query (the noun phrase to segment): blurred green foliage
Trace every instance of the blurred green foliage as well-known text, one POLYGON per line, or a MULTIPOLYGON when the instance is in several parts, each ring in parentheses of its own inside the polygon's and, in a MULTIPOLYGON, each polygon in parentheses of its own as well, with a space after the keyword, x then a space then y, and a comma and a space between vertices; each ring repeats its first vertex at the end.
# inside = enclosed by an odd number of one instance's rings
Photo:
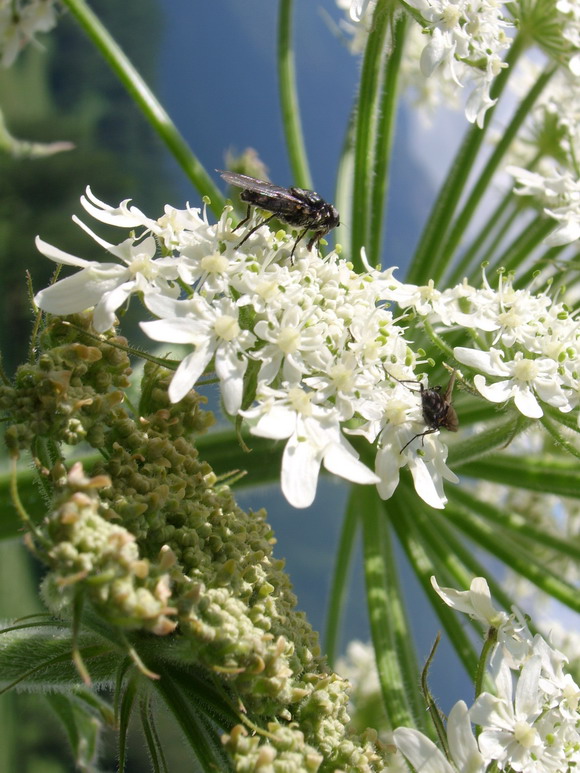
MULTIPOLYGON (((0 72, 0 104, 10 133, 18 138, 38 142, 71 141, 75 149, 42 159, 15 159, 3 153, 0 157, 0 268, 3 292, 0 307, 0 346, 6 371, 11 373, 26 356, 32 319, 27 293, 25 272, 30 270, 36 290, 48 284, 55 265, 37 252, 33 242, 36 234, 66 251, 87 258, 98 257, 103 251, 69 219, 74 212, 89 221, 78 201, 88 184, 99 198, 114 205, 124 198, 133 198, 138 206, 155 214, 170 197, 169 166, 164 167, 164 147, 113 74, 69 16, 65 15, 52 33, 23 51, 13 68, 0 72)), ((156 0, 135 0, 118 4, 100 0, 92 5, 150 84, 155 88, 156 52, 160 41, 161 13, 156 0)), ((105 238, 118 242, 118 232, 99 229, 105 238)))
MULTIPOLYGON (((103 201, 113 204, 130 197, 145 211, 157 213, 171 196, 169 170, 163 146, 114 75, 70 17, 63 15, 54 31, 23 51, 13 68, 0 71, 0 106, 10 133, 19 139, 40 142, 71 141, 75 149, 40 159, 15 159, 3 152, 0 156, 0 269, 2 296, 0 303, 0 344, 5 372, 9 374, 27 357, 33 321, 27 290, 26 271, 31 274, 35 291, 47 284, 56 266, 37 252, 33 241, 36 235, 66 251, 89 259, 101 256, 103 251, 70 220, 71 214, 84 215, 78 200, 88 184, 103 201)), ((5 773, 65 773, 76 769, 63 731, 40 695, 26 695, 12 692, 0 696, 0 772, 5 773)), ((156 0, 127 0, 121 4, 95 0, 91 5, 153 88, 162 31, 162 13, 156 0)), ((37 591, 41 571, 19 540, 0 540, 0 621, 42 611, 37 591)), ((149 766, 140 741, 128 771, 144 770, 149 766)), ((104 744, 111 751, 102 770, 115 770, 114 740, 104 744)), ((16 516, 10 503, 2 500, 0 518, 10 521, 16 516)), ((105 239, 120 240, 115 230, 98 229, 105 239)), ((0 528, 0 537, 11 529, 0 528)))

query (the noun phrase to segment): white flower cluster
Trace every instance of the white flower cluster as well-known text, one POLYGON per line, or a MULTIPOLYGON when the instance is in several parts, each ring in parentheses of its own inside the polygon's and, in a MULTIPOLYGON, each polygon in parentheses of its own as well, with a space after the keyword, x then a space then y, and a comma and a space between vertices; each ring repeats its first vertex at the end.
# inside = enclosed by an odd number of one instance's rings
POLYGON ((569 171, 556 169, 549 176, 514 166, 510 166, 505 170, 514 177, 517 186, 514 190, 516 194, 523 196, 530 196, 534 198, 544 206, 544 212, 558 223, 556 227, 543 242, 549 246, 564 245, 577 241, 580 237, 580 180, 569 171))
MULTIPOLYGON (((421 15, 423 31, 428 33, 420 58, 420 66, 423 76, 428 78, 436 74, 447 90, 450 83, 455 84, 456 90, 469 83, 470 92, 465 105, 465 114, 468 120, 482 127, 486 111, 496 102, 490 98, 490 90, 493 80, 506 65, 502 57, 512 43, 505 31, 513 28, 513 24, 507 19, 502 4, 490 0, 409 0, 409 4, 421 15)), ((355 27, 356 23, 367 31, 377 0, 353 0, 349 3, 344 0, 336 0, 340 8, 348 7, 350 20, 347 28, 357 42, 355 50, 362 50, 360 36, 355 27)))
MULTIPOLYGON (((524 130, 512 145, 510 152, 511 163, 505 169, 515 180, 515 194, 532 198, 534 207, 542 207, 545 213, 555 221, 555 228, 543 242, 549 246, 567 245, 580 239, 580 182, 577 169, 577 159, 580 153, 580 72, 574 75, 569 68, 559 68, 550 80, 528 116, 524 130), (533 171, 524 167, 533 164, 533 171)), ((528 56, 518 63, 512 84, 516 97, 521 100, 539 78, 541 69, 537 62, 528 56)))
POLYGON ((34 39, 37 34, 47 32, 56 25, 56 15, 55 0, 0 0, 0 64, 5 67, 11 66, 24 46, 34 39))
POLYGON ((577 76, 580 75, 580 5, 574 0, 557 0, 555 7, 562 20, 562 37, 569 42, 573 50, 577 52, 569 58, 568 65, 571 73, 577 76))
POLYGON ((430 770, 440 773, 484 773, 492 762, 497 770, 524 771, 528 773, 565 773, 576 769, 580 762, 580 715, 579 710, 580 688, 565 669, 568 659, 539 635, 532 635, 521 614, 515 608, 511 615, 493 608, 488 585, 484 578, 474 578, 469 591, 462 592, 439 586, 432 577, 433 588, 449 606, 468 615, 488 627, 496 630, 496 642, 489 661, 489 675, 494 686, 493 692, 480 692, 471 708, 460 700, 451 710, 447 724, 447 736, 450 760, 446 758, 433 742, 412 728, 397 728, 393 734, 393 741, 415 770, 430 770), (482 729, 477 738, 473 734, 472 722, 482 729))
POLYGON ((401 285, 396 294, 397 301, 404 307, 412 307, 432 325, 440 330, 462 327, 477 332, 478 348, 455 347, 453 353, 456 360, 478 372, 474 379, 475 387, 484 398, 494 403, 503 403, 512 399, 518 410, 526 417, 536 419, 544 416, 540 400, 564 413, 571 411, 578 403, 580 384, 580 328, 577 320, 569 311, 564 303, 556 302, 546 293, 533 294, 529 289, 514 289, 512 281, 500 275, 498 289, 491 288, 484 275, 482 288, 471 287, 466 282, 441 292, 430 286, 401 285), (483 374, 493 378, 489 384, 483 374))
POLYGON ((284 231, 275 233, 262 226, 240 245, 240 234, 232 232, 231 209, 227 207, 217 224, 210 224, 201 210, 166 208, 164 216, 154 221, 126 201, 115 209, 101 202, 88 190, 81 200, 86 211, 101 222, 132 230, 131 236, 116 245, 104 241, 78 219, 74 220, 119 262, 102 263, 74 257, 37 238, 38 250, 56 262, 82 269, 36 294, 39 308, 61 316, 94 307, 94 329, 104 332, 115 323, 115 312, 135 293, 157 319, 141 323, 144 332, 155 341, 184 345, 190 349, 174 373, 168 396, 178 402, 209 370, 217 373, 227 414, 242 417, 255 436, 286 441, 281 472, 282 491, 295 507, 310 506, 315 496, 320 466, 352 482, 375 485, 385 500, 396 491, 401 467, 409 467, 418 495, 431 506, 442 509, 446 501, 442 481, 458 481, 446 464, 447 448, 435 430, 449 424, 434 422, 423 411, 425 398, 415 382, 415 368, 420 365, 388 303, 416 312, 421 326, 476 331, 477 348, 455 347, 455 359, 477 371, 473 382, 481 395, 495 404, 513 399, 516 406, 529 419, 543 416, 540 400, 566 413, 579 401, 580 327, 564 306, 545 294, 516 289, 502 277, 496 290, 485 281, 479 290, 464 283, 444 291, 401 283, 393 277, 393 270, 356 272, 334 252, 325 258, 299 244, 291 261, 292 237, 284 231), (374 472, 362 462, 346 435, 360 435, 376 447, 374 472))
POLYGON ((261 227, 240 246, 240 235, 232 232, 229 207, 217 224, 210 224, 199 209, 178 210, 168 207, 160 220, 152 220, 126 201, 115 209, 96 199, 89 189, 81 201, 86 211, 102 223, 140 231, 116 245, 104 241, 77 218, 76 222, 119 262, 102 263, 71 256, 37 238, 38 250, 56 262, 82 269, 36 294, 36 303, 47 312, 64 315, 94 307, 94 327, 103 332, 114 324, 116 311, 136 292, 157 320, 142 323, 143 330, 155 341, 183 344, 191 348, 175 372, 169 392, 171 401, 179 401, 207 370, 216 370, 226 411, 232 416, 242 415, 254 435, 286 441, 281 472, 282 491, 295 507, 306 507, 313 502, 321 463, 329 471, 355 483, 376 484, 383 499, 391 496, 398 485, 400 467, 409 466, 418 494, 433 507, 442 508, 446 502, 442 480, 458 481, 446 465, 447 449, 436 434, 420 435, 427 429, 417 388, 396 381, 417 379, 412 367, 418 363, 385 301, 396 300, 400 283, 387 271, 368 270, 360 275, 334 253, 323 259, 300 243, 295 252, 295 263, 289 259, 293 240, 285 231, 276 233, 261 227), (378 446, 375 473, 362 463, 344 431, 359 434, 378 446))

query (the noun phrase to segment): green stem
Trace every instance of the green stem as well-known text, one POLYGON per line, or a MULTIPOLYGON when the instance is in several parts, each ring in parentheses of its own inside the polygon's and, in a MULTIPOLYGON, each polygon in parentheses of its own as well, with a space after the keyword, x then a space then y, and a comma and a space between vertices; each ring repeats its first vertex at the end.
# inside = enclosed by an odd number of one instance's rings
POLYGON ((371 199, 375 169, 375 160, 374 153, 376 149, 377 119, 379 112, 383 59, 390 15, 387 6, 389 0, 379 0, 373 15, 371 30, 366 45, 362 68, 356 121, 351 231, 351 260, 356 270, 363 270, 360 255, 360 249, 370 243, 371 199))
POLYGON ((336 243, 344 245, 351 232, 350 218, 352 214, 354 163, 354 142, 356 122, 356 104, 350 114, 339 161, 336 184, 335 203, 340 215, 341 223, 336 232, 336 243))
POLYGON ((453 350, 435 331, 433 327, 426 317, 423 321, 423 325, 426 333, 431 340, 432 343, 448 358, 454 360, 454 355, 453 350))
POLYGON ((501 268, 510 271, 514 270, 524 262, 531 255, 533 251, 554 228, 554 221, 548 218, 539 218, 531 223, 527 223, 521 232, 514 236, 511 243, 497 259, 487 267, 487 273, 490 275, 501 268))
POLYGON ((404 47, 407 17, 404 13, 394 23, 392 47, 387 57, 375 138, 376 142, 373 154, 375 158, 371 206, 370 238, 367 257, 371 265, 379 265, 381 260, 382 234, 384 220, 385 202, 388 186, 389 167, 391 156, 397 112, 397 82, 404 47))
POLYGON ((352 561, 360 512, 358 506, 356 491, 353 486, 344 517, 343 525, 335 561, 335 565, 328 606, 324 641, 325 645, 324 649, 330 666, 333 667, 338 645, 338 636, 347 590, 347 581, 352 561))
POLYGON ((518 434, 526 429, 532 424, 532 420, 527 419, 518 413, 513 414, 503 422, 458 442, 450 446, 448 462, 452 468, 472 463, 476 466, 480 457, 492 450, 504 446, 518 434))
MULTIPOLYGON (((369 618, 379 677, 386 712, 392 727, 405 726, 414 726, 417 721, 422 721, 422 715, 412 711, 411 685, 415 684, 418 670, 413 651, 412 638, 405 615, 389 534, 389 523, 381 506, 376 490, 369 486, 357 487, 363 531, 364 560, 369 618)), ((395 520, 399 513, 393 513, 395 520)))
POLYGON ((415 575, 435 613, 441 622, 457 654, 468 674, 474 674, 477 661, 477 654, 462 623, 448 606, 441 601, 434 591, 431 582, 432 575, 441 578, 444 562, 432 552, 433 561, 429 554, 429 547, 417 522, 417 517, 421 520, 419 513, 427 511, 427 507, 419 500, 414 490, 410 491, 407 478, 399 487, 402 491, 397 490, 399 509, 392 521, 393 527, 404 550, 415 575))
POLYGON ((64 4, 69 10, 119 78, 131 97, 135 100, 149 122, 165 144, 201 196, 209 197, 212 209, 216 215, 220 215, 225 202, 219 190, 148 86, 123 51, 84 0, 63 0, 64 4))
POLYGON ((503 562, 515 572, 525 577, 546 593, 575 611, 580 612, 580 601, 577 590, 572 584, 565 581, 519 543, 515 541, 504 531, 501 536, 498 540, 497 527, 484 523, 464 511, 456 508, 448 504, 445 511, 448 520, 462 531, 479 546, 503 562))
MULTIPOLYGON (((575 562, 580 562, 580 546, 575 542, 564 536, 560 537, 536 526, 527 518, 523 515, 504 510, 480 499, 464 488, 460 487, 449 487, 448 493, 450 501, 455 508, 461 508, 492 525, 497 531, 507 532, 511 538, 517 541, 525 540, 526 544, 533 544, 542 551, 548 548, 558 553, 560 557, 572 558, 575 562)), ((507 603, 494 591, 494 593, 508 609, 514 602, 507 603)))
POLYGON ((285 135, 293 177, 297 185, 306 189, 312 189, 312 182, 307 157, 301 123, 299 103, 297 94, 294 55, 292 47, 292 16, 293 0, 281 0, 280 5, 278 28, 278 73, 282 118, 285 135))
POLYGON ((497 639, 495 629, 490 629, 486 637, 478 663, 475 681, 475 698, 478 697, 484 688, 486 679, 486 667, 487 663, 497 639))
MULTIPOLYGON (((424 282, 433 275, 432 265, 440 253, 447 232, 480 148, 497 105, 487 111, 483 129, 475 125, 468 132, 458 152, 429 217, 409 270, 407 281, 418 283, 424 282)), ((523 38, 518 35, 514 40, 506 58, 509 67, 503 68, 494 83, 490 94, 493 99, 498 99, 506 85, 509 74, 524 48, 523 38)), ((438 275, 441 270, 436 266, 438 275)))
POLYGON ((480 265, 493 254, 509 229, 518 213, 518 209, 513 206, 514 193, 510 189, 502 199, 480 230, 477 237, 473 238, 470 245, 449 277, 447 286, 452 286, 462 280, 475 262, 480 265), (486 243, 491 238, 485 253, 478 258, 486 243))
MULTIPOLYGON (((515 284, 516 288, 526 287, 531 283, 535 276, 541 269, 541 267, 555 262, 559 255, 567 249, 570 245, 557 245, 546 250, 543 256, 534 261, 534 264, 523 274, 518 278, 515 284)), ((567 271, 559 271, 555 274, 551 275, 550 279, 555 279, 556 281, 552 283, 552 294, 560 284, 575 284, 576 280, 571 278, 572 276, 567 266, 567 271)), ((541 285, 535 284, 536 291, 548 289, 545 282, 541 285)))
MULTIPOLYGON (((575 443, 571 442, 563 436, 557 425, 553 423, 545 415, 539 420, 557 445, 561 447, 569 453, 578 458, 580 458, 580 451, 575 443)), ((577 438, 575 438, 575 439, 577 443, 577 438)))
POLYGON ((556 66, 552 64, 541 75, 530 90, 526 97, 519 105, 508 126, 502 133, 501 138, 474 186, 462 210, 457 216, 450 235, 441 251, 432 275, 435 280, 440 279, 450 262, 472 218, 484 195, 488 191, 491 180, 504 156, 510 147, 516 135, 524 121, 529 115, 534 104, 556 70, 556 66))

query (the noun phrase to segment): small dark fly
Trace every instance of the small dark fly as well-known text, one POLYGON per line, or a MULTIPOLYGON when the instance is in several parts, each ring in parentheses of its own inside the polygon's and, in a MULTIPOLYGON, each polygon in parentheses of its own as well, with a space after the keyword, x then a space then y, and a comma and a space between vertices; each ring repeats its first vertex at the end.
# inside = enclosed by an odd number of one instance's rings
POLYGON ((404 381, 392 376, 398 382, 404 384, 414 383, 419 385, 419 389, 421 400, 422 415, 427 428, 424 432, 415 435, 401 448, 401 453, 418 437, 422 438, 443 428, 449 431, 457 432, 459 425, 457 414, 451 402, 451 398, 456 376, 453 370, 445 392, 441 394, 442 387, 425 388, 421 382, 408 380, 404 381))
POLYGON ((259 228, 275 218, 291 226, 301 229, 292 249, 291 260, 298 244, 309 230, 314 233, 308 244, 308 250, 332 229, 340 225, 339 213, 335 207, 322 199, 316 192, 295 187, 285 188, 242 174, 216 169, 227 183, 243 189, 240 195, 241 200, 248 203, 247 216, 237 224, 235 231, 250 219, 252 206, 273 213, 250 229, 240 242, 240 246, 259 228))

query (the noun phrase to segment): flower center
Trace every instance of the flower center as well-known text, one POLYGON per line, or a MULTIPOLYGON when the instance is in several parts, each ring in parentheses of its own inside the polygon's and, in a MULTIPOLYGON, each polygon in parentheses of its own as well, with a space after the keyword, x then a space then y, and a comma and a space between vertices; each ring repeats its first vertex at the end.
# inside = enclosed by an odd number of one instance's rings
POLYGON ((147 279, 156 279, 158 272, 155 263, 152 261, 150 256, 145 253, 141 253, 134 256, 128 267, 133 276, 140 274, 147 279))
POLYGON ((217 336, 227 341, 233 341, 240 333, 240 327, 236 318, 226 314, 216 320, 214 325, 214 329, 217 336))
POLYGON ((298 387, 292 387, 288 393, 289 400, 291 405, 296 411, 304 416, 308 416, 312 415, 312 408, 310 394, 298 387))
POLYGON ((527 749, 531 748, 538 743, 539 738, 538 733, 528 722, 520 721, 516 723, 514 730, 514 736, 520 745, 527 749))
POLYGON ((214 253, 206 256, 201 260, 201 268, 209 273, 218 274, 222 274, 226 272, 229 265, 228 259, 224 256, 218 253, 214 253))
POLYGON ((300 331, 292 327, 281 328, 277 338, 277 343, 280 349, 286 354, 293 353, 299 348, 301 340, 300 331))
POLYGON ((330 368, 329 374, 338 392, 339 391, 352 391, 352 379, 353 373, 352 369, 347 367, 343 364, 338 364, 330 368))
POLYGON ((524 359, 514 363, 513 374, 515 379, 525 382, 529 382, 534 380, 538 374, 538 368, 534 360, 524 359))

